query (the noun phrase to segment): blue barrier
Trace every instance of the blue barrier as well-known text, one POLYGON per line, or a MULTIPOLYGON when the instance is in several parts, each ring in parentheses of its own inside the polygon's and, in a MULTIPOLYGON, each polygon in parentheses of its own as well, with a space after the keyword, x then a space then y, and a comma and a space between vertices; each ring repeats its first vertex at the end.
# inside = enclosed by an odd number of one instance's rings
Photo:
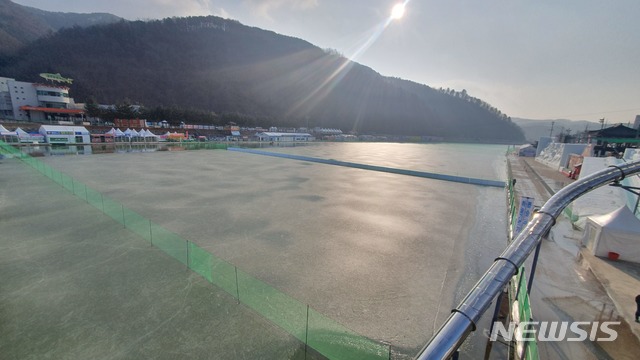
POLYGON ((433 173, 412 170, 402 169, 348 162, 331 159, 324 159, 298 155, 270 152, 260 150, 232 147, 228 147, 226 150, 283 158, 340 166, 376 171, 426 178, 477 185, 496 187, 504 188, 506 182, 497 180, 490 180, 466 177, 433 173))

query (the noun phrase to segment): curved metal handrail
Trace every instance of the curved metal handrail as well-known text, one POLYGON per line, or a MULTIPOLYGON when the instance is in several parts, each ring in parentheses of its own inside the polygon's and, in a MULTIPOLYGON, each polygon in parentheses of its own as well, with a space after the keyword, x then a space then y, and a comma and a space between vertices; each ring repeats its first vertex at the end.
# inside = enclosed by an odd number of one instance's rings
POLYGON ((443 325, 430 340, 415 358, 419 360, 434 359, 446 359, 452 356, 462 344, 471 331, 475 331, 476 325, 495 297, 500 294, 511 278, 517 273, 519 268, 555 223, 555 219, 560 215, 564 208, 579 197, 594 189, 613 182, 617 182, 632 174, 640 173, 640 161, 607 168, 579 180, 563 188, 548 200, 540 210, 536 212, 527 225, 494 262, 464 299, 452 313, 443 325))

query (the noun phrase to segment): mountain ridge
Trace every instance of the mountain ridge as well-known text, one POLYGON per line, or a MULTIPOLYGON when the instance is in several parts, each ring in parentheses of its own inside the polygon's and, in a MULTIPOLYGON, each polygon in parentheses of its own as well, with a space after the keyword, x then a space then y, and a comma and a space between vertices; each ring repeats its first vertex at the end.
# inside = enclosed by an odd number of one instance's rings
POLYGON ((39 72, 55 72, 76 79, 71 86, 73 96, 84 102, 93 97, 101 102, 116 103, 125 99, 150 107, 178 107, 202 110, 218 114, 235 113, 250 121, 286 126, 313 126, 332 127, 364 133, 398 135, 425 135, 481 141, 522 142, 524 137, 519 127, 496 109, 462 92, 449 93, 409 81, 382 76, 374 70, 299 39, 244 25, 236 21, 210 16, 204 17, 171 18, 149 21, 125 21, 82 28, 65 28, 34 41, 19 51, 15 56, 0 63, 0 74, 34 82, 39 72), (72 48, 83 48, 81 55, 72 48))
POLYGON ((84 27, 99 24, 113 22, 122 20, 122 18, 106 13, 94 13, 86 14, 74 13, 52 12, 18 4, 8 0, 0 0, 0 54, 12 54, 29 43, 41 37, 54 32, 64 27, 80 26, 84 27))

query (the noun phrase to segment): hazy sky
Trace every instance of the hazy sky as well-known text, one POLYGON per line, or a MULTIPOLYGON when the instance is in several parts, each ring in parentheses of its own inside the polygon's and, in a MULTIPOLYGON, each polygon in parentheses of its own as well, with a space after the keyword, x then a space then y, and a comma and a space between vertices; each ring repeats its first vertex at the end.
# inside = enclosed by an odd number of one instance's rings
POLYGON ((398 77, 437 87, 464 89, 471 95, 483 99, 510 116, 537 119, 564 118, 596 121, 603 116, 609 124, 633 122, 636 114, 640 114, 640 0, 409 0, 404 17, 391 23, 376 37, 376 31, 388 19, 393 5, 402 0, 92 0, 13 0, 17 3, 52 11, 77 12, 107 12, 132 20, 194 15, 215 15, 238 20, 245 25, 254 26, 303 39, 323 48, 332 48, 347 56, 358 54, 354 59, 384 75, 398 77))

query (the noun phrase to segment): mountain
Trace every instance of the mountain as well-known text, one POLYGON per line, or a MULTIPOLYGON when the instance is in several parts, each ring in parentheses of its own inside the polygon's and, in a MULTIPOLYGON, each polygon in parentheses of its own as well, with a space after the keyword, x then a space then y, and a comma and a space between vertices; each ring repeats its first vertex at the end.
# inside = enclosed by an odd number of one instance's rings
POLYGON ((601 124, 597 122, 592 122, 584 120, 551 119, 545 120, 538 120, 517 118, 513 118, 513 122, 518 125, 523 131, 527 141, 532 142, 538 141, 540 137, 548 137, 551 133, 552 122, 553 124, 553 136, 560 134, 562 132, 566 134, 569 130, 571 134, 578 134, 583 132, 586 130, 596 130, 601 128, 601 124))
POLYGON ((116 22, 123 19, 111 14, 101 13, 84 14, 55 12, 45 11, 17 4, 9 0, 0 0, 0 54, 12 54, 25 45, 45 35, 65 27, 79 26, 83 27, 106 23, 116 22))
POLYGON ((404 80, 382 76, 371 69, 302 40, 243 25, 238 22, 210 16, 206 17, 174 18, 154 21, 126 21, 83 28, 65 28, 32 42, 13 56, 0 61, 0 74, 26 81, 36 81, 40 72, 60 73, 75 80, 70 91, 80 103, 94 97, 99 103, 118 103, 126 99, 149 108, 162 107, 189 109, 225 114, 235 114, 241 123, 258 125, 331 127, 371 134, 442 136, 448 139, 485 142, 494 141, 521 143, 524 139, 521 129, 496 109, 463 91, 441 90, 404 80))

